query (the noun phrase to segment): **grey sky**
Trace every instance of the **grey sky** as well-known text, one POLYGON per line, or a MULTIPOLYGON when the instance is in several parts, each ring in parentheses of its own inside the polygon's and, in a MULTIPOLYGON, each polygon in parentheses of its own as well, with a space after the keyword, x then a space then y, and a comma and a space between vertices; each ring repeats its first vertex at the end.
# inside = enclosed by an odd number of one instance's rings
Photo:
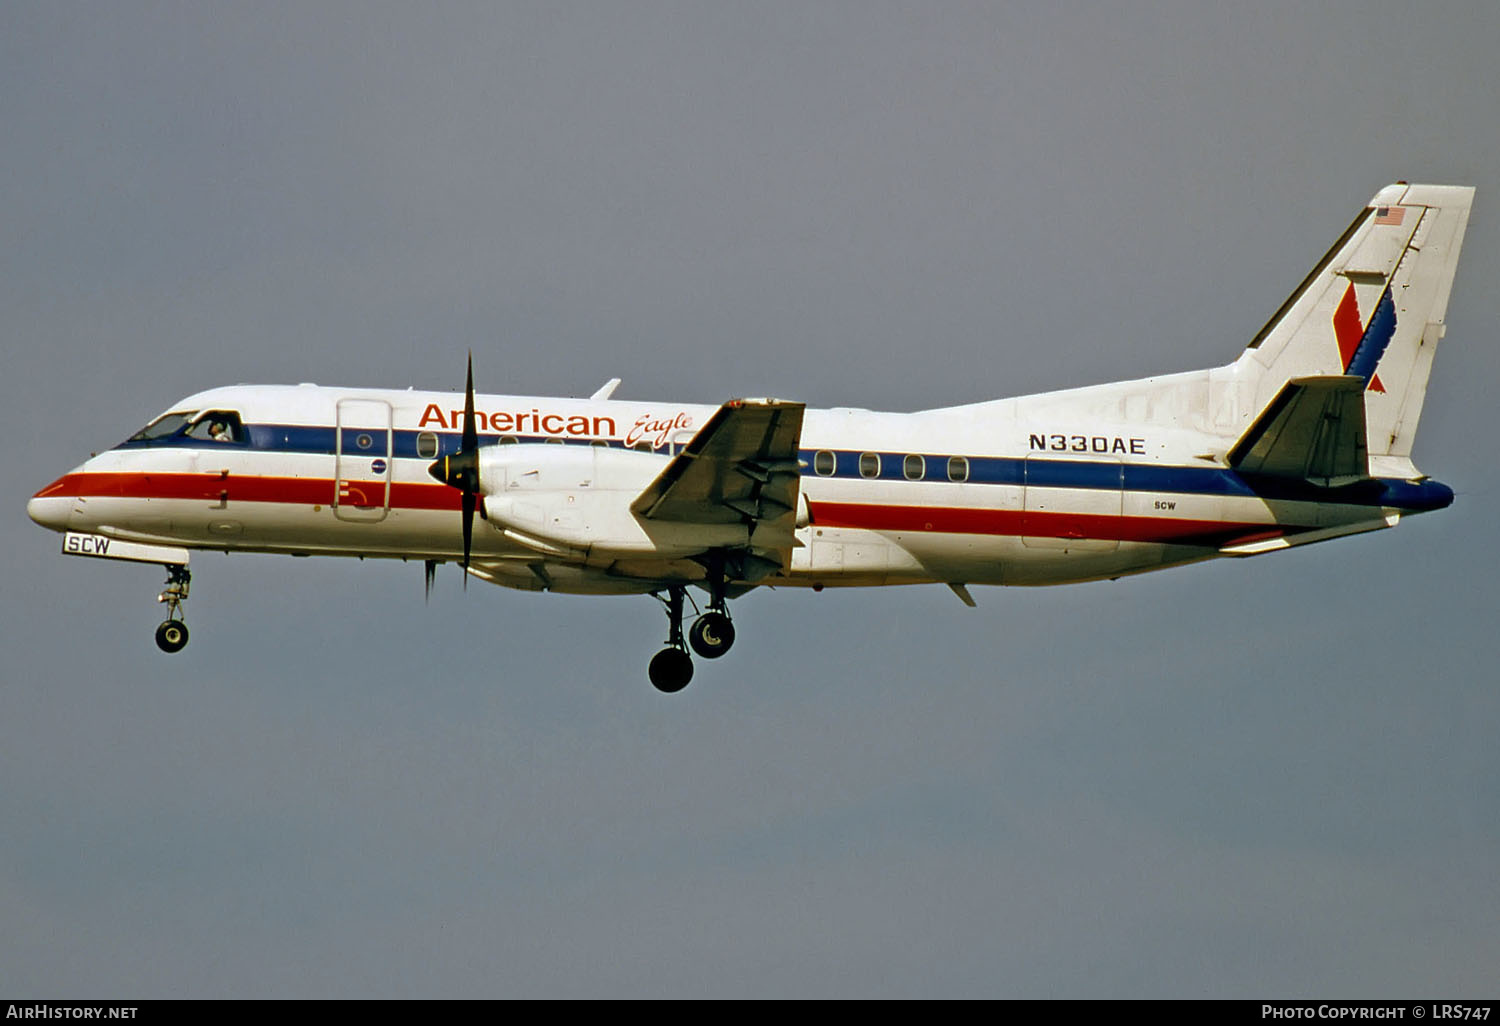
POLYGON ((0 994, 77 996, 1470 996, 1493 993, 1500 956, 1500 697, 1497 693, 1493 285, 1500 277, 1494 4, 859 4, 4 4, 0 15, 0 291, 9 575, 0 620, 7 658, 0 705, 0 994), (191 391, 237 380, 458 388, 471 346, 481 390, 584 395, 615 374, 629 397, 713 402, 738 394, 909 410, 1230 361, 1377 188, 1400 177, 1479 188, 1415 458, 1458 493, 1453 508, 1385 532, 1280 555, 1059 590, 979 590, 974 611, 940 588, 757 593, 736 604, 737 650, 668 700, 644 679, 665 619, 650 600, 525 596, 444 575, 427 606, 416 565, 206 554, 194 560, 190 647, 169 659, 152 646, 158 570, 65 559, 23 512, 29 494, 191 391))

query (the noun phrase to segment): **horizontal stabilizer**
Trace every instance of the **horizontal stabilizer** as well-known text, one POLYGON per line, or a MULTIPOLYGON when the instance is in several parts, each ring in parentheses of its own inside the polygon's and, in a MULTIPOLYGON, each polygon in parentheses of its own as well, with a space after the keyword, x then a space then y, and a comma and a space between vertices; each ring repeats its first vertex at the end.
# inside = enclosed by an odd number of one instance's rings
POLYGON ((1242 474, 1302 480, 1329 488, 1369 479, 1364 394, 1366 379, 1357 375, 1300 377, 1288 381, 1227 455, 1229 464, 1242 474))

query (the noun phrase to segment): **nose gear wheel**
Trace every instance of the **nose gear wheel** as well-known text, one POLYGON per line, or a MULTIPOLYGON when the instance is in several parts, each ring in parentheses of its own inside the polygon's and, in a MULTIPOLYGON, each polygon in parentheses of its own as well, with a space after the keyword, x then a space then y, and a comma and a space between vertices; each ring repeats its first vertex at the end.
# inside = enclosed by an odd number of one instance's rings
POLYGON ((182 607, 189 594, 191 574, 185 565, 165 564, 168 575, 166 586, 158 596, 158 601, 168 606, 167 618, 157 628, 155 634, 156 645, 164 652, 175 653, 184 648, 189 639, 189 632, 183 620, 182 607))
POLYGON ((189 633, 185 624, 181 620, 169 619, 160 624, 156 630, 155 635, 156 643, 161 650, 168 653, 174 653, 180 650, 186 645, 189 638, 189 633))

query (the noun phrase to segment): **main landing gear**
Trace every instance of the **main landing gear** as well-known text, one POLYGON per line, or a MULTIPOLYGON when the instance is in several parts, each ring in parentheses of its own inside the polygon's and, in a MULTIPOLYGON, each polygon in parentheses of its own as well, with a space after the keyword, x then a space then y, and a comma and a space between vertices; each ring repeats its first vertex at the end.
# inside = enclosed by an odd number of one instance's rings
POLYGON ((696 653, 705 659, 716 659, 727 653, 735 638, 735 631, 726 611, 710 610, 695 620, 689 630, 688 635, 691 646, 696 653))
POLYGON ((709 610, 696 619, 689 631, 689 639, 694 652, 706 659, 716 659, 727 653, 735 639, 735 632, 729 616, 725 596, 725 572, 723 555, 715 553, 710 559, 707 567, 710 595, 709 610))
POLYGON ((165 564, 168 575, 166 587, 158 596, 158 601, 168 606, 168 618, 159 625, 155 634, 156 643, 161 650, 168 653, 174 653, 181 650, 189 641, 189 632, 182 618, 182 604, 188 597, 191 574, 185 565, 165 564))
POLYGON ((683 626, 685 589, 683 585, 670 585, 666 599, 656 596, 666 607, 669 623, 668 645, 652 658, 648 670, 651 683, 663 693, 675 693, 683 689, 692 679, 694 668, 687 650, 688 643, 698 655, 706 659, 716 659, 727 653, 735 640, 735 632, 725 601, 722 573, 713 573, 710 578, 711 601, 708 610, 698 617, 687 631, 685 645, 683 626))

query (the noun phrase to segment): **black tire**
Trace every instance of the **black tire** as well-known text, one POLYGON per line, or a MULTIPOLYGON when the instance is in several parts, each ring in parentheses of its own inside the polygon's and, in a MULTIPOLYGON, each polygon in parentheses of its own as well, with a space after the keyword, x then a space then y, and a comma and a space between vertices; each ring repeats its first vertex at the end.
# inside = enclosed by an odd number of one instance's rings
POLYGON ((690 681, 693 675, 693 665, 691 659, 686 652, 678 648, 667 648, 658 652, 650 662, 648 671, 652 684, 663 693, 675 693, 683 689, 690 681))
POLYGON ((735 630, 727 615, 719 612, 710 611, 698 618, 691 626, 688 633, 691 646, 696 653, 706 659, 716 659, 727 653, 735 641, 735 630))
POLYGON ((168 653, 174 653, 181 650, 189 641, 189 633, 185 624, 180 620, 169 619, 161 623, 156 630, 155 637, 156 643, 161 650, 168 653))

